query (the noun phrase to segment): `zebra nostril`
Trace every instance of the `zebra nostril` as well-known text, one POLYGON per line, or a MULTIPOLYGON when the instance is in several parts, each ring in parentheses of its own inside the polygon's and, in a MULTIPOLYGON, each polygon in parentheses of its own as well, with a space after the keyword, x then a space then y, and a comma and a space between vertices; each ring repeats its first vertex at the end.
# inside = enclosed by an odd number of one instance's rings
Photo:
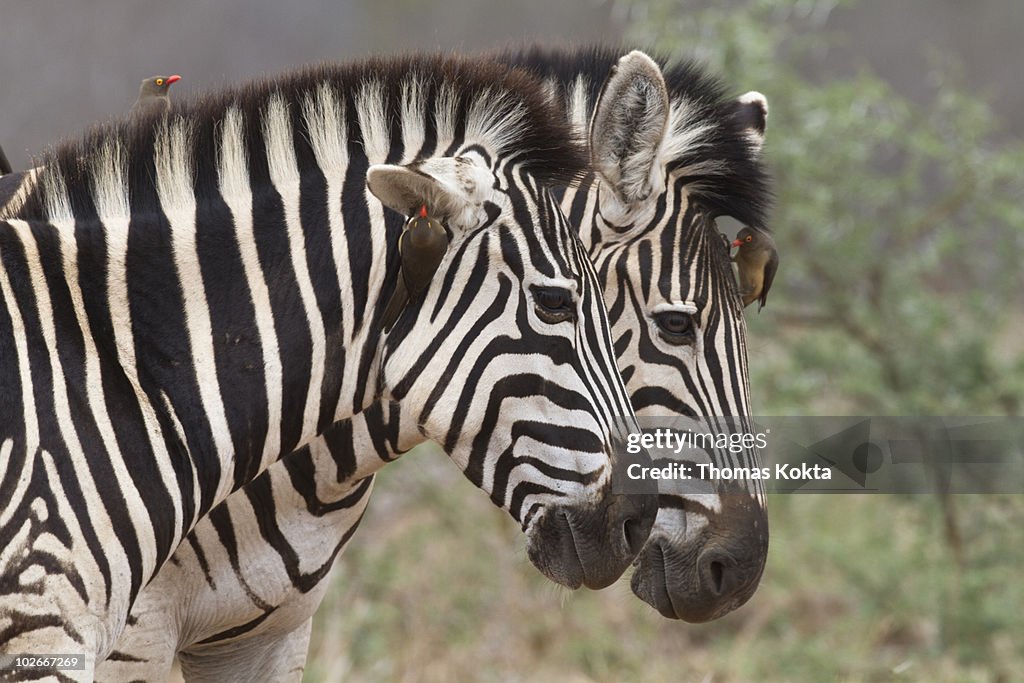
POLYGON ((724 592, 725 586, 725 578, 726 568, 724 564, 718 561, 712 561, 708 567, 710 582, 710 587, 712 591, 716 596, 720 596, 724 592))
POLYGON ((624 523, 623 530, 624 538, 628 548, 633 555, 638 555, 646 540, 649 533, 649 528, 643 521, 634 519, 627 519, 624 523))
POLYGON ((744 584, 743 571, 737 565, 733 557, 720 550, 710 550, 703 553, 698 561, 700 581, 705 591, 715 598, 727 597, 736 593, 744 584))

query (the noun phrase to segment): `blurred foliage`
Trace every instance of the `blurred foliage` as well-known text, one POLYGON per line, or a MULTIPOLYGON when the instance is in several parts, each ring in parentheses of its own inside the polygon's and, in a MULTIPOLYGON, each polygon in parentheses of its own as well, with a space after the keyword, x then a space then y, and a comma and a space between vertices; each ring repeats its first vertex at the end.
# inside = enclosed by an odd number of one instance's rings
MULTIPOLYGON (((1024 585, 1015 579, 1024 560, 1024 501, 1022 496, 772 496, 772 540, 768 565, 758 594, 741 610, 711 624, 689 625, 666 620, 631 595, 625 580, 607 591, 569 593, 551 585, 528 565, 518 528, 457 474, 441 453, 427 446, 384 469, 364 525, 351 544, 315 623, 307 681, 715 681, 1010 681, 1024 671, 1024 585)), ((740 92, 754 88, 767 94, 771 109, 765 154, 776 178, 775 230, 783 261, 766 310, 748 317, 754 412, 761 414, 1019 414, 1024 397, 1024 181, 1024 149, 1017 130, 1005 130, 939 51, 932 58, 930 101, 911 103, 870 70, 853 68, 850 76, 816 75, 815 63, 840 37, 823 28, 837 2, 747 0, 695 5, 665 0, 637 0, 621 5, 631 19, 630 41, 705 62, 740 92)))
POLYGON ((567 592, 544 579, 526 560, 522 536, 515 525, 454 470, 440 450, 428 444, 384 469, 365 521, 340 562, 324 604, 315 617, 306 681, 585 683, 601 682, 738 683, 773 681, 926 681, 939 683, 1013 681, 1023 669, 1024 585, 1017 579, 1024 543, 1024 509, 1019 496, 960 496, 964 526, 973 530, 967 543, 967 569, 958 569, 945 542, 939 500, 928 496, 775 495, 770 502, 773 533, 767 569, 758 592, 742 609, 713 623, 696 625, 666 620, 631 594, 626 578, 607 590, 567 592))

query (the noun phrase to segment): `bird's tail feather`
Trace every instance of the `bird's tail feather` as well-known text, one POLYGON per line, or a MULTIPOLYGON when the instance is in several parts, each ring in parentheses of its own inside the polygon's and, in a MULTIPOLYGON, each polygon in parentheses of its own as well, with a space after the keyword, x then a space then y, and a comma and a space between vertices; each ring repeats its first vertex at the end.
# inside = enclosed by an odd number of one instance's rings
POLYGON ((389 332, 397 320, 400 314, 408 302, 409 297, 402 274, 400 272, 396 282, 395 289, 386 307, 381 320, 382 329, 385 333, 389 332))

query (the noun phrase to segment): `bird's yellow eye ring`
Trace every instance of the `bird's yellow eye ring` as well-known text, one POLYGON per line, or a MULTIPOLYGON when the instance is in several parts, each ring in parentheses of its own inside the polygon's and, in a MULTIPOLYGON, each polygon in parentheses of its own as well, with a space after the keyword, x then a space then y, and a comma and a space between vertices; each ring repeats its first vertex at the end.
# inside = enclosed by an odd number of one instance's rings
POLYGON ((161 86, 164 84, 164 79, 160 78, 159 78, 155 80, 156 84, 156 85, 161 86))
POLYGON ((748 235, 746 238, 747 243, 748 242, 752 241, 752 236, 748 235))

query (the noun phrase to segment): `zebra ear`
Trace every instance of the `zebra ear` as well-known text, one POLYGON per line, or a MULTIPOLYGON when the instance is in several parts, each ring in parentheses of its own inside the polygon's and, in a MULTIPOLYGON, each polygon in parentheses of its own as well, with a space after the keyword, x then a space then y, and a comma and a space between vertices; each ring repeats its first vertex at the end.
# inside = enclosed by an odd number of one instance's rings
POLYGON ((755 152, 760 152, 764 142, 767 119, 769 110, 766 98, 761 92, 751 91, 741 96, 731 104, 732 110, 732 115, 746 133, 748 138, 755 148, 755 152))
POLYGON ((487 219, 482 206, 492 191, 493 174, 464 157, 446 157, 438 159, 431 159, 408 166, 382 164, 369 167, 367 178, 368 189, 386 206, 406 216, 413 216, 424 204, 428 207, 431 215, 450 227, 472 229, 487 219))
POLYGON ((667 130, 669 111, 669 98, 664 78, 658 65, 646 53, 634 51, 621 58, 611 72, 598 100, 591 123, 591 146, 592 160, 596 170, 624 202, 631 203, 647 199, 662 172, 657 157, 667 130))

